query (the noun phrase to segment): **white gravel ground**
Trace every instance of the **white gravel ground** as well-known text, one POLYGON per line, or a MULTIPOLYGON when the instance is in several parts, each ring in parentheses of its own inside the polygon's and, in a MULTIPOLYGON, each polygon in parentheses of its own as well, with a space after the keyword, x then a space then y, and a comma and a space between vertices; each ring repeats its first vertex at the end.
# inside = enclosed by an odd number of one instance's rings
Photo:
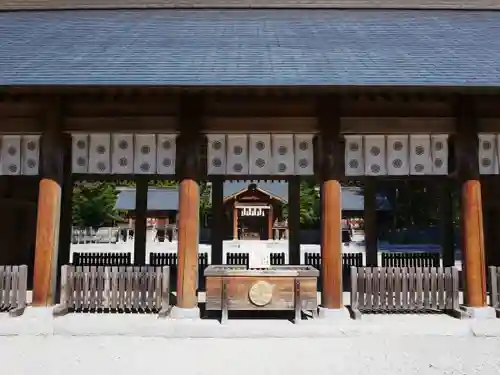
POLYGON ((232 375, 267 374, 286 375, 305 374, 324 375, 345 374, 397 375, 426 374, 495 375, 500 373, 500 338, 431 337, 383 338, 375 336, 368 337, 299 339, 175 339, 128 337, 44 337, 36 336, 0 337, 0 353, 1 373, 14 375, 35 374, 66 375, 113 374, 117 375, 174 374, 232 375))

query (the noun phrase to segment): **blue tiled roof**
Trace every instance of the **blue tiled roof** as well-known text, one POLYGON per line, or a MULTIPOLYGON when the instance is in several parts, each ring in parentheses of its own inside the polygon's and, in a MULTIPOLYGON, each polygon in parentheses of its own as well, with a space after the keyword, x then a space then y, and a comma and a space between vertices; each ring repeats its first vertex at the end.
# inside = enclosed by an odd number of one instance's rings
MULTIPOLYGON (((150 188, 148 189, 147 210, 167 210, 174 211, 178 210, 178 188, 150 188)), ((136 201, 135 202, 136 195, 135 188, 127 188, 122 189, 119 193, 115 205, 115 209, 122 210, 134 210, 136 201)))
MULTIPOLYGON (((288 185, 284 182, 256 182, 252 181, 232 182, 225 181, 223 189, 224 198, 228 197, 246 188, 251 184, 255 183, 257 187, 269 193, 282 199, 283 201, 288 202, 288 185)), ((177 211, 179 205, 177 188, 149 188, 148 193, 148 210, 162 210, 177 211)), ((350 187, 348 188, 342 188, 342 209, 352 211, 364 211, 364 202, 363 191, 359 188, 350 187)), ((119 192, 118 198, 115 204, 115 208, 119 210, 135 210, 135 188, 125 188, 119 192)), ((381 196, 377 196, 377 210, 390 210, 391 206, 386 197, 381 196)))
POLYGON ((22 12, 0 12, 0 85, 65 85, 143 84, 150 85, 378 85, 500 86, 500 12, 491 11, 373 10, 156 10, 117 10, 22 12))

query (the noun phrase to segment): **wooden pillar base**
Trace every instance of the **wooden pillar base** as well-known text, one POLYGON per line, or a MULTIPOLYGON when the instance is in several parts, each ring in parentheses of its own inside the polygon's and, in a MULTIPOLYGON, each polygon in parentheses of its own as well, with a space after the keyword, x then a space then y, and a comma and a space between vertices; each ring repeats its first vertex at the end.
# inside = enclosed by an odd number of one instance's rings
POLYGON ((339 182, 335 180, 328 180, 323 182, 322 193, 321 247, 322 267, 322 306, 329 309, 338 309, 343 306, 342 295, 343 290, 342 283, 342 257, 341 234, 341 187, 339 182))
POLYGON ((486 288, 485 259, 482 210, 481 187, 479 180, 466 180, 462 186, 462 247, 464 264, 463 265, 466 283, 465 300, 466 305, 472 307, 481 307, 486 306, 486 288))
POLYGON ((46 306, 54 304, 57 275, 57 258, 61 204, 61 186, 55 181, 51 179, 41 179, 39 188, 36 241, 34 271, 33 294, 32 304, 36 306, 46 306))
POLYGON ((179 191, 179 210, 178 233, 178 264, 177 287, 177 307, 184 309, 191 309, 197 307, 198 255, 199 231, 199 187, 197 182, 192 179, 185 179, 180 182, 179 191))

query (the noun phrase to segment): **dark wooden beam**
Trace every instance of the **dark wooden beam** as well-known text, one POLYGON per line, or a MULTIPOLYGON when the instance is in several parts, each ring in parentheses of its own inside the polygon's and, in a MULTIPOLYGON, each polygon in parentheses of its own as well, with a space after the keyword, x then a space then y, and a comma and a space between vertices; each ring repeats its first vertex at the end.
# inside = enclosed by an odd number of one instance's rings
MULTIPOLYGON (((72 209, 73 187, 73 181, 71 172, 72 166, 72 158, 71 154, 72 150, 72 142, 70 134, 64 134, 62 139, 64 151, 63 170, 61 198, 61 208, 59 237, 58 262, 58 270, 60 270, 62 266, 70 263, 70 251, 72 239, 72 209)), ((58 272, 57 285, 60 285, 60 272, 58 272)), ((60 289, 57 289, 57 300, 59 297, 60 289)))
POLYGON ((498 251, 498 245, 500 238, 499 228, 500 218, 500 209, 498 199, 498 193, 499 185, 498 176, 491 176, 492 178, 482 178, 481 182, 482 188, 482 192, 484 232, 485 246, 486 266, 500 266, 500 251, 498 251))
POLYGON ((134 265, 144 265, 146 260, 147 230, 147 212, 148 190, 149 180, 148 176, 140 176, 136 178, 135 217, 134 244, 134 265))
POLYGON ((211 230, 210 234, 211 240, 211 264, 223 264, 223 244, 225 224, 223 198, 223 186, 224 182, 222 178, 213 178, 211 182, 212 184, 212 211, 211 230))
POLYGON ((454 212, 453 211, 453 196, 452 198, 453 187, 450 180, 445 180, 440 182, 436 182, 435 186, 438 197, 439 230, 440 234, 440 243, 442 250, 443 267, 450 267, 455 265, 455 245, 454 236, 455 238, 453 219, 454 212))
POLYGON ((364 181, 364 223, 365 243, 366 265, 370 267, 378 267, 378 233, 377 216, 376 195, 377 191, 375 178, 366 178, 364 181))
POLYGON ((64 121, 64 127, 65 131, 95 132, 110 131, 122 132, 133 131, 143 132, 162 131, 174 131, 177 126, 177 120, 175 116, 125 116, 116 114, 105 117, 67 117, 64 121))
POLYGON ((292 265, 299 265, 301 262, 300 245, 300 180, 299 176, 295 176, 288 181, 288 230, 289 236, 288 240, 289 248, 289 263, 292 265))

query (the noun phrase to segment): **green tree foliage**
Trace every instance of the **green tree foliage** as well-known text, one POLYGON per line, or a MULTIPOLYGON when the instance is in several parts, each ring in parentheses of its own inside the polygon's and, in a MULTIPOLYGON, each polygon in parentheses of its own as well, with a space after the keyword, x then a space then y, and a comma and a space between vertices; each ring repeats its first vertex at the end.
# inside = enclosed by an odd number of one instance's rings
POLYGON ((300 186, 300 222, 302 228, 313 228, 319 226, 320 212, 320 194, 319 189, 315 183, 302 182, 300 186))
MULTIPOLYGON (((72 217, 73 225, 77 227, 91 227, 110 226, 115 222, 123 220, 124 213, 114 209, 118 193, 116 188, 120 186, 135 186, 135 181, 123 180, 124 181, 102 182, 94 182, 82 181, 75 183, 73 191, 72 212, 72 217)), ((200 185, 200 218, 203 218, 211 210, 211 186, 203 181, 200 185)), ((168 180, 153 180, 149 182, 149 187, 177 187, 179 182, 168 180)))
POLYGON ((209 183, 205 182, 201 182, 200 185, 200 220, 204 220, 210 213, 212 205, 211 198, 211 186, 209 183))
MULTIPOLYGON (((300 219, 301 227, 305 229, 317 227, 319 225, 320 199, 320 195, 318 187, 315 183, 307 182, 301 182, 300 189, 300 219)), ((288 204, 283 206, 282 212, 284 218, 288 218, 288 204)))
POLYGON ((111 225, 114 221, 121 220, 114 208, 117 194, 115 184, 103 182, 80 182, 75 185, 73 190, 72 217, 73 225, 79 227, 98 227, 111 225))

